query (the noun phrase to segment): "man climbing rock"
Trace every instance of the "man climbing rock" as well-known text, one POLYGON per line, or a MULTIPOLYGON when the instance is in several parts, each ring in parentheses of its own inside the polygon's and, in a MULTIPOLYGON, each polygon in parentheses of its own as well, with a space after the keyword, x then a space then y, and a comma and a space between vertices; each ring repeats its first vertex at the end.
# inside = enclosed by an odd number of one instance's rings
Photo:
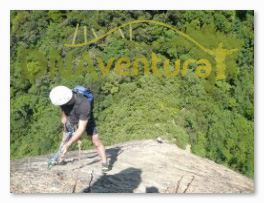
MULTIPOLYGON (((80 142, 82 136, 85 131, 90 138, 93 144, 97 148, 97 152, 101 159, 102 163, 102 171, 106 172, 109 170, 105 152, 105 148, 99 137, 98 130, 93 115, 93 99, 86 98, 86 95, 72 90, 67 87, 63 86, 57 86, 51 90, 50 95, 50 99, 53 104, 60 107, 62 111, 62 115, 61 120, 64 126, 62 141, 64 140, 68 132, 75 132, 71 138, 65 145, 62 151, 60 158, 62 159, 71 145, 76 141, 80 142)), ((84 87, 78 86, 82 88, 84 87)))

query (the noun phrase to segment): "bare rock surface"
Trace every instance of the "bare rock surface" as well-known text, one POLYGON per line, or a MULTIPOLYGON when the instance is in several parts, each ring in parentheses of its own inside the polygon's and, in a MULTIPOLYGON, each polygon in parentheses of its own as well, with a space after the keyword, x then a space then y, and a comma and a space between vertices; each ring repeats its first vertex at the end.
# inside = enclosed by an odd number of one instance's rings
POLYGON ((116 145, 107 148, 106 151, 111 168, 109 172, 104 175, 101 171, 101 164, 99 158, 94 150, 81 151, 80 170, 78 167, 78 151, 69 152, 66 157, 66 165, 56 165, 50 170, 47 169, 47 164, 51 155, 27 158, 22 160, 12 161, 10 167, 10 189, 12 193, 72 193, 76 179, 78 179, 75 191, 77 193, 254 193, 254 181, 221 165, 219 165, 207 159, 199 157, 190 153, 189 150, 183 150, 165 140, 161 143, 154 140, 145 140, 143 141, 134 141, 116 145))

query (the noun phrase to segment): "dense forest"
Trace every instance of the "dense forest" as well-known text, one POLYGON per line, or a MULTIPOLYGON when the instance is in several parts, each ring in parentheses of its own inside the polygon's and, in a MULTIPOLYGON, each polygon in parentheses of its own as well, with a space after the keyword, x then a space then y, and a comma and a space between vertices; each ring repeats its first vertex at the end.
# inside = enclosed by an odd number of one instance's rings
MULTIPOLYGON (((184 149, 189 143, 193 153, 229 167, 250 177, 254 177, 254 11, 102 11, 39 11, 10 11, 10 18, 10 123, 10 138, 11 159, 15 159, 55 152, 60 142, 62 126, 60 119, 60 109, 50 104, 49 93, 52 88, 58 85, 64 85, 72 88, 76 85, 88 86, 95 94, 95 108, 94 112, 101 138, 106 146, 130 140, 151 139, 160 136, 184 149), (151 20, 164 23, 184 33, 207 49, 214 50, 221 42, 224 49, 239 49, 235 52, 227 56, 225 61, 226 69, 226 77, 218 80, 214 56, 202 50, 194 43, 168 27, 153 23, 144 22, 127 25, 92 43, 77 47, 64 46, 67 44, 79 44, 90 41, 121 25, 136 20, 151 20), (205 59, 211 62, 211 71, 209 76, 200 78, 197 73, 198 63, 190 63, 184 75, 184 62, 190 59, 198 60, 205 59), (123 57, 129 58, 127 74, 120 74, 117 69, 118 60, 123 57), (153 54, 160 59, 155 71, 153 67, 153 54), (138 60, 138 70, 133 67, 134 60, 138 60), (145 64, 139 60, 139 58, 146 58, 145 64), (178 69, 179 74, 173 74, 174 69, 178 69), (149 72, 145 67, 148 61, 149 72), (71 71, 65 74, 66 68, 71 71), (158 70, 160 75, 154 73, 158 70), (96 74, 91 74, 93 69, 96 74)), ((92 147, 88 139, 83 139, 85 149, 92 147)))

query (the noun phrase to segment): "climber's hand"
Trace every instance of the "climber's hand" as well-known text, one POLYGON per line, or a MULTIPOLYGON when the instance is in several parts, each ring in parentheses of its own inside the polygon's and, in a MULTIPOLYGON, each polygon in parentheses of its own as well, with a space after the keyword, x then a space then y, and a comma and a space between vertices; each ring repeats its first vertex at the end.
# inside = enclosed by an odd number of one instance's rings
POLYGON ((61 160, 67 152, 69 148, 70 147, 68 143, 66 144, 65 144, 64 148, 62 150, 60 157, 61 160))

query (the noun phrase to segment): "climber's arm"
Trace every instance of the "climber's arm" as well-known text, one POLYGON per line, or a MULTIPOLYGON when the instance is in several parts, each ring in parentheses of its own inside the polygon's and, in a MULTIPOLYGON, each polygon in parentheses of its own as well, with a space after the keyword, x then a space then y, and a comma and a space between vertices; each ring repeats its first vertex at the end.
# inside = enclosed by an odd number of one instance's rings
POLYGON ((82 135, 85 131, 88 121, 89 120, 79 120, 78 129, 74 132, 73 136, 69 141, 67 144, 68 149, 72 144, 80 139, 82 135))
POLYGON ((61 121, 64 125, 66 123, 67 117, 63 110, 61 112, 61 121))
POLYGON ((73 136, 64 147, 60 156, 60 158, 64 157, 64 156, 69 148, 72 144, 80 139, 86 128, 86 126, 88 122, 88 120, 79 120, 78 129, 74 132, 73 136))

